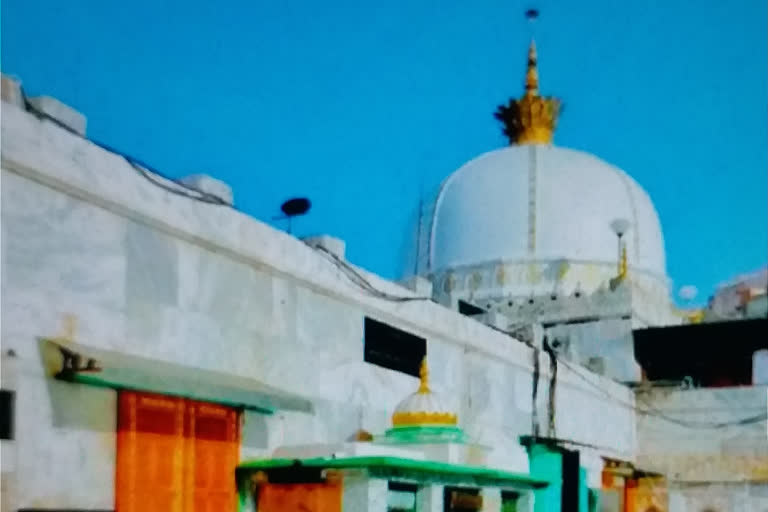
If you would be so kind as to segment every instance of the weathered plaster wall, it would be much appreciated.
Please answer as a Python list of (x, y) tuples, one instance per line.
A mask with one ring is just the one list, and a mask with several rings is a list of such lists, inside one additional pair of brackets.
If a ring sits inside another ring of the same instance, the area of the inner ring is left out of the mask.
[[(14, 367), (17, 401), (16, 469), (3, 473), (3, 485), (14, 487), (15, 506), (108, 508), (113, 506), (115, 392), (44, 379), (36, 337), (61, 334), (62, 313), (76, 315), (78, 343), (253, 378), (313, 399), (315, 414), (281, 412), (273, 416), (246, 413), (242, 456), (264, 455), (281, 444), (343, 441), (360, 428), (381, 433), (396, 403), (415, 388), (417, 379), (363, 362), (363, 319), (366, 314), (427, 338), (433, 384), (457, 410), (471, 440), (495, 447), (495, 462), (520, 459), (504, 455), (519, 450), (518, 437), (531, 431), (533, 351), (526, 345), (432, 302), (393, 303), (371, 297), (349, 283), (327, 258), (294, 238), (231, 209), (201, 203), (169, 194), (147, 182), (121, 158), (5, 103), (2, 107), (2, 346), (16, 355), (3, 358), (3, 369)], [(631, 460), (635, 450), (635, 422), (632, 410), (619, 404), (633, 402), (628, 389), (591, 373), (560, 367), (556, 400), (556, 436), (603, 447), (600, 452)], [(543, 426), (547, 421), (548, 358), (542, 354), (537, 410)], [(368, 274), (376, 287), (402, 296), (409, 291)]]
[(709, 482), (693, 484), (674, 483), (670, 486), (669, 512), (763, 512), (768, 511), (768, 483), (734, 482)]
[[(716, 511), (765, 511), (768, 503), (768, 427), (765, 420), (723, 427), (716, 425), (765, 415), (768, 410), (768, 386), (682, 390), (657, 389), (638, 393), (637, 403), (639, 407), (656, 411), (655, 415), (638, 415), (638, 464), (645, 469), (655, 470), (666, 474), (670, 481), (670, 503), (676, 505), (669, 512), (699, 512), (710, 506)], [(685, 425), (676, 424), (676, 420), (683, 421)]]
[(641, 370), (634, 358), (634, 349), (630, 319), (612, 318), (583, 323), (554, 325), (546, 330), (549, 341), (558, 344), (565, 357), (584, 366), (590, 365), (592, 370), (596, 372), (621, 382), (637, 382), (641, 380)]

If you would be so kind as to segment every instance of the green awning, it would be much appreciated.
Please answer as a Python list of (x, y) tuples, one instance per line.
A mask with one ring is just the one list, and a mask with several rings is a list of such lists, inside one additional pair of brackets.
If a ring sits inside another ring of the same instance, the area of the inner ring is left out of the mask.
[(330, 469), (367, 469), (373, 477), (390, 478), (399, 476), (415, 479), (448, 482), (472, 482), (478, 485), (499, 487), (512, 486), (519, 488), (542, 488), (549, 485), (548, 481), (534, 478), (527, 474), (513, 472), (485, 467), (385, 456), (360, 456), (356, 457), (329, 458), (323, 457), (303, 459), (260, 459), (243, 462), (238, 467), (238, 473), (242, 474), (252, 471), (265, 471), (268, 476), (271, 470), (283, 471), (297, 470), (303, 468)]
[(313, 412), (310, 400), (271, 387), (257, 380), (130, 355), (122, 353), (97, 349), (56, 339), (41, 339), (42, 355), (50, 374), (61, 380), (111, 388), (150, 392), (216, 403), (258, 411), (269, 415), (278, 410)]

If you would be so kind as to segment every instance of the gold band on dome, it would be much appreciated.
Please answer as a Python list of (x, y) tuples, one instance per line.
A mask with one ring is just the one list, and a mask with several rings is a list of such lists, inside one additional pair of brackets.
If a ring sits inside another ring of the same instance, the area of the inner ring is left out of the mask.
[(397, 412), (392, 417), (392, 422), (394, 426), (406, 426), (429, 425), (457, 425), (457, 415), (451, 413), (429, 412)]
[[(438, 412), (430, 409), (437, 409), (439, 410), (443, 408), (439, 403), (432, 403), (433, 394), (429, 386), (429, 373), (426, 355), (421, 363), (419, 374), (420, 381), (418, 390), (398, 406), (399, 411), (395, 412), (392, 417), (393, 426), (454, 426), (458, 424), (458, 419), (456, 414), (449, 412)], [(428, 410), (417, 410), (422, 408)]]

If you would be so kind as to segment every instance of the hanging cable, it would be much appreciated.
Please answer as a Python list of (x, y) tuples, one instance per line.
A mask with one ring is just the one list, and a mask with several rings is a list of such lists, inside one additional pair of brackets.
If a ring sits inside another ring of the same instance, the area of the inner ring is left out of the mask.
[[(643, 415), (657, 417), (674, 424), (688, 428), (697, 429), (721, 429), (736, 426), (743, 426), (768, 421), (768, 413), (763, 413), (752, 416), (730, 421), (721, 422), (682, 420), (669, 415), (658, 409), (646, 404), (646, 408), (643, 408), (629, 402), (619, 399), (586, 377), (570, 362), (560, 357), (559, 358), (554, 351), (550, 354), (555, 356), (557, 361), (567, 367), (580, 379), (598, 391), (610, 400), (621, 406)], [(516, 340), (515, 333), (492, 326), (488, 326), (495, 330), (504, 333)], [(534, 367), (534, 371), (538, 374), (538, 368)], [(539, 378), (534, 381), (535, 386)], [(538, 362), (538, 357), (536, 354), (536, 362)], [(537, 353), (537, 349), (532, 346)]]
[(768, 413), (763, 413), (752, 416), (730, 421), (720, 422), (683, 420), (670, 416), (666, 413), (658, 409), (646, 404), (646, 408), (639, 407), (635, 405), (617, 398), (590, 380), (585, 377), (569, 362), (563, 359), (557, 358), (561, 363), (567, 367), (582, 380), (601, 392), (602, 394), (616, 403), (643, 415), (657, 417), (674, 424), (688, 428), (697, 429), (721, 429), (736, 426), (743, 426), (762, 422), (768, 420)]
[[(29, 100), (22, 87), (20, 87), (21, 96), (25, 110), (42, 119), (48, 120), (64, 130), (109, 152), (120, 156), (141, 176), (154, 185), (170, 193), (209, 204), (225, 206), (235, 209), (232, 205), (217, 196), (194, 188), (184, 184), (177, 180), (167, 176), (143, 162), (108, 145), (87, 137), (63, 123), (59, 120), (34, 106)], [(164, 183), (155, 177), (156, 176), (170, 183)]]
[[(137, 173), (152, 184), (170, 193), (209, 204), (229, 207), (236, 210), (233, 205), (212, 194), (194, 188), (184, 184), (164, 174), (145, 163), (108, 145), (86, 137), (59, 120), (34, 106), (28, 99), (22, 88), (20, 88), (24, 106), (26, 110), (39, 118), (47, 120), (70, 133), (124, 159)], [(400, 296), (381, 291), (375, 287), (361, 274), (349, 264), (323, 247), (314, 247), (327, 256), (345, 275), (350, 281), (368, 293), (380, 299), (396, 302), (429, 301), (431, 297)]]
[(544, 351), (547, 353), (550, 359), (550, 376), (548, 390), (548, 411), (549, 415), (548, 430), (548, 437), (556, 437), (556, 395), (558, 364), (558, 359), (555, 351), (550, 344), (545, 336), (542, 343)]
[(373, 286), (364, 276), (351, 265), (328, 249), (319, 245), (313, 247), (319, 252), (325, 255), (327, 259), (333, 263), (348, 279), (351, 282), (356, 285), (364, 291), (377, 298), (394, 302), (432, 301), (432, 297), (412, 296), (401, 296), (382, 291)]

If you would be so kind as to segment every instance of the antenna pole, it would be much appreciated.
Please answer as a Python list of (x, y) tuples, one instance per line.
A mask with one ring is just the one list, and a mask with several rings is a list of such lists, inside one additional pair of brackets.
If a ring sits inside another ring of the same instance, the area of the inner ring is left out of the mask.
[(617, 253), (617, 270), (620, 275), (621, 272), (622, 249), (622, 238), (623, 234), (621, 233), (617, 233), (618, 248)]
[(416, 254), (414, 268), (414, 276), (419, 276), (420, 258), (420, 252), (422, 240), (421, 241), (422, 228), (423, 206), (423, 201), (421, 193), (420, 194), (418, 205), (417, 229), (416, 250)]

